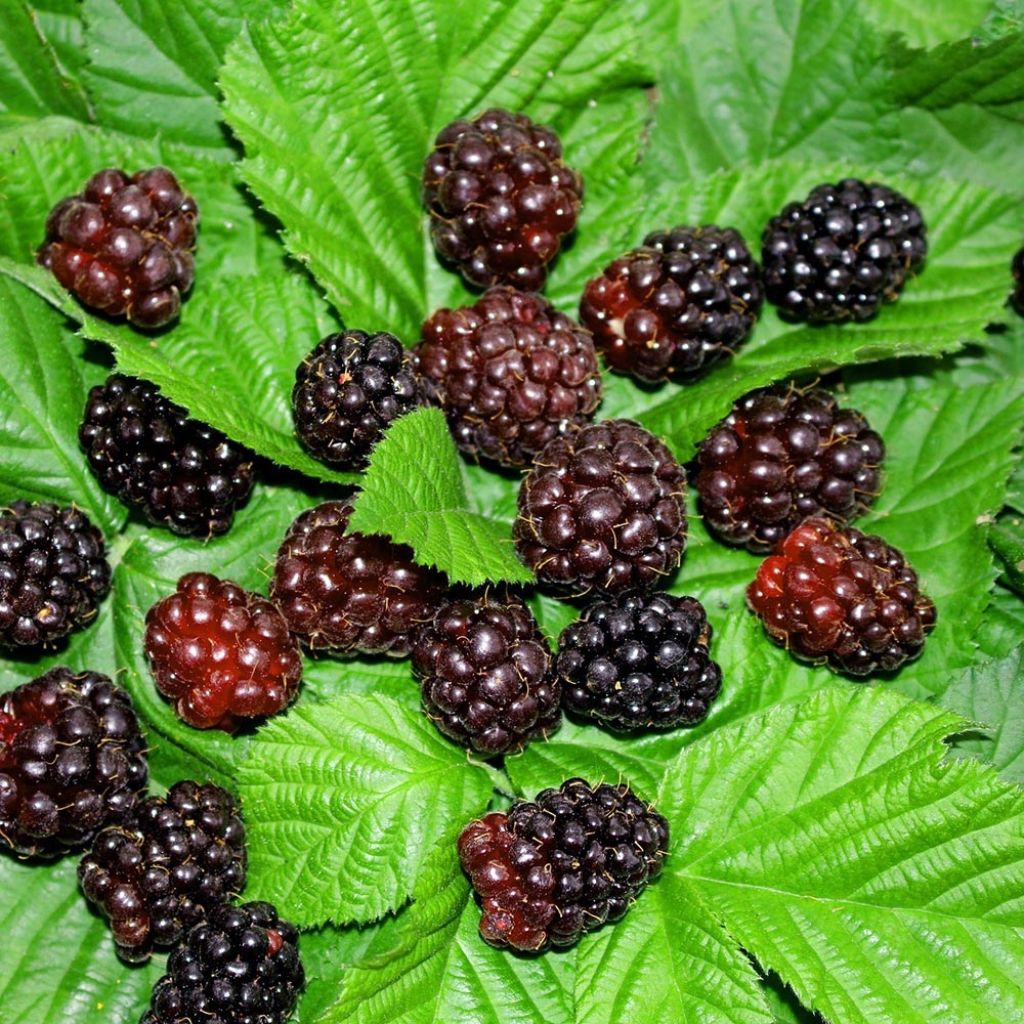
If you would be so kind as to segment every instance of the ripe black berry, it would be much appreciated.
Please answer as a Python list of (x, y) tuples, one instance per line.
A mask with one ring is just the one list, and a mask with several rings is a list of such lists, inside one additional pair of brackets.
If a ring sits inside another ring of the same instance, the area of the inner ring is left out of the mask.
[(858, 411), (840, 408), (831, 393), (815, 387), (801, 392), (791, 386), (776, 386), (751, 392), (736, 402), (730, 414), (713, 429), (698, 449), (698, 472), (695, 480), (706, 525), (721, 539), (756, 552), (768, 551), (806, 517), (824, 515), (844, 525), (864, 512), (878, 496), (885, 450), (883, 441)]
[(707, 653), (712, 631), (703, 607), (696, 599), (663, 594), (629, 594), (591, 604), (578, 621), (565, 628), (560, 638), (557, 669), (562, 685), (563, 708), (616, 730), (669, 729), (679, 725), (692, 725), (704, 719), (721, 686), (721, 670)]
[(301, 679), (302, 667), (299, 650), (280, 611), (271, 602), (234, 584), (205, 573), (192, 573), (179, 578), (176, 592), (153, 605), (147, 613), (144, 646), (158, 690), (173, 701), (177, 716), (196, 728), (236, 729), (242, 720), (278, 714), (294, 699)]
[(126, 961), (144, 961), (155, 947), (171, 947), (213, 907), (242, 893), (246, 871), (245, 830), (232, 796), (217, 785), (182, 781), (172, 786), (166, 797), (151, 797), (141, 802), (121, 824), (101, 830), (78, 866), (78, 876), (86, 897), (109, 919), (118, 952)]
[(150, 521), (180, 534), (206, 536), (225, 532), (230, 527), (235, 509), (247, 499), (253, 487), (253, 455), (213, 428), (188, 417), (187, 411), (163, 397), (153, 383), (115, 374), (90, 391), (78, 437), (92, 469), (105, 490), (117, 496), (122, 502), (143, 512)]
[(650, 589), (678, 566), (686, 544), (685, 473), (665, 444), (630, 420), (610, 420), (594, 424), (550, 442), (537, 458), (520, 489), (514, 535), (519, 556), (542, 582), (558, 588), (583, 592), (592, 589), (614, 594), (629, 589)]
[(456, 599), (440, 606), (432, 621), (418, 631), (412, 653), (413, 669), (420, 680), (424, 709), (443, 734), (488, 756), (520, 750), (530, 739), (548, 736), (560, 727), (560, 689), (553, 671), (551, 654), (532, 614), (520, 600), (486, 594), (476, 598)]
[(937, 619), (933, 602), (919, 589), (918, 578), (901, 553), (879, 537), (865, 534), (852, 528), (838, 528), (826, 519), (812, 518), (805, 521), (777, 546), (776, 553), (764, 560), (747, 591), (749, 605), (762, 620), (769, 637), (798, 656), (817, 663), (827, 662), (835, 669), (856, 676), (895, 669), (918, 656)]
[(0, 511), (0, 647), (21, 648), (51, 646), (71, 632), (85, 626), (96, 616), (100, 602), (110, 589), (111, 571), (106, 558), (103, 536), (84, 513), (73, 507), (59, 507), (55, 504), (16, 500)]
[(365, 468), (371, 450), (391, 422), (422, 403), (422, 391), (405, 350), (397, 339), (388, 333), (368, 334), (362, 331), (351, 330), (329, 335), (321, 341), (297, 368), (292, 400), (296, 429), (299, 437), (314, 456), (339, 469), (354, 470)]
[(0, 840), (18, 854), (52, 857), (87, 844), (101, 827), (126, 817), (148, 778), (145, 746), (130, 696), (102, 674), (59, 667), (0, 696)]
[(816, 186), (803, 203), (791, 203), (766, 226), (762, 241), (762, 262), (767, 297), (789, 318), (814, 322), (865, 320), (874, 315), (883, 303), (896, 300), (907, 278), (922, 266), (927, 252), (926, 231), (920, 210), (901, 194), (881, 184), (846, 178), (837, 184)]
[(347, 502), (328, 502), (303, 512), (291, 525), (278, 552), (269, 594), (284, 616), (292, 633), (311, 649), (402, 656), (409, 654), (414, 627), (431, 619), (448, 583), (438, 571), (413, 563), (411, 548), (385, 538), (346, 531), (353, 505)]
[(198, 211), (194, 199), (182, 190), (174, 175), (166, 167), (157, 167), (131, 175), (112, 167), (92, 175), (80, 193), (61, 200), (50, 213), (46, 225), (46, 240), (37, 253), (37, 260), (87, 306), (111, 316), (125, 316), (134, 324), (149, 328), (161, 327), (179, 315), (181, 298), (192, 286), (194, 271), (192, 252), (195, 246)]
[(525, 466), (558, 434), (589, 421), (600, 402), (602, 391), (599, 367), (590, 333), (553, 308), (543, 297), (502, 286), (490, 289), (474, 306), (439, 310), (423, 325), (423, 339), (415, 351), (418, 370), (423, 374), (431, 396), (445, 411), (457, 446), (471, 456), (490, 459), (508, 466)]
[(668, 825), (664, 818), (635, 796), (626, 784), (593, 786), (578, 777), (564, 782), (558, 789), (545, 789), (533, 802), (516, 801), (507, 812), (493, 812), (465, 827), (458, 840), (459, 858), (481, 901), (480, 934), (494, 946), (536, 951), (548, 945), (562, 947), (574, 944), (583, 933), (620, 919), (647, 884), (659, 874), (668, 845)]
[(710, 225), (696, 228), (681, 226), (670, 231), (650, 233), (644, 241), (644, 247), (611, 262), (600, 275), (587, 283), (579, 313), (611, 368), (653, 383), (669, 378), (695, 379), (735, 350), (746, 340), (764, 302), (759, 268), (738, 231)]
[(423, 195), (430, 214), (432, 239), (440, 256), (455, 265), (469, 282), (484, 287), (500, 283), (512, 284), (524, 290), (540, 289), (546, 279), (547, 267), (558, 252), (562, 238), (574, 229), (582, 196), (581, 176), (562, 162), (560, 141), (554, 132), (522, 115), (492, 108), (471, 121), (459, 120), (448, 124), (438, 135), (423, 168)]
[(298, 951), (298, 930), (290, 923), (279, 918), (276, 909), (269, 903), (251, 902), (240, 906), (220, 905), (209, 912), (207, 919), (191, 929), (184, 943), (169, 956), (166, 973), (154, 987), (150, 1008), (140, 1020), (144, 1024), (286, 1024), (306, 980)]

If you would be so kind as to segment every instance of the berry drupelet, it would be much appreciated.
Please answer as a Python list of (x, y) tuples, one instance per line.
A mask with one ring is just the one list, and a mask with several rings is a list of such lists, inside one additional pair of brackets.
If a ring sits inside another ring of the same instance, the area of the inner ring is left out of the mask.
[(686, 544), (685, 473), (665, 444), (630, 420), (609, 420), (587, 426), (548, 443), (521, 484), (514, 534), (518, 555), (544, 584), (567, 591), (617, 593), (630, 589), (650, 589), (678, 566)]
[(881, 184), (846, 178), (837, 184), (816, 186), (802, 203), (792, 202), (766, 226), (762, 240), (762, 264), (767, 297), (788, 318), (820, 323), (867, 319), (876, 314), (883, 303), (895, 301), (908, 278), (923, 265), (927, 251), (926, 228), (919, 208), (901, 194)]
[(321, 341), (297, 368), (292, 400), (296, 432), (311, 453), (327, 464), (343, 470), (365, 469), (372, 449), (392, 421), (420, 405), (424, 396), (407, 354), (398, 340), (388, 333), (369, 334), (355, 329), (329, 335)]
[(178, 316), (182, 297), (192, 286), (194, 271), (192, 252), (195, 246), (198, 211), (194, 199), (183, 190), (170, 170), (160, 166), (131, 175), (111, 167), (92, 175), (80, 193), (61, 200), (50, 213), (46, 225), (46, 239), (36, 255), (40, 264), (51, 270), (59, 282), (74, 293), (84, 305), (113, 317), (123, 316), (136, 325), (147, 328), (161, 327)]
[(293, 924), (280, 919), (275, 908), (267, 902), (250, 902), (239, 906), (221, 905), (210, 911), (206, 920), (192, 928), (185, 940), (167, 959), (167, 972), (155, 985), (149, 1009), (139, 1024), (262, 1024), (286, 1024), (306, 981), (298, 950), (298, 931)]
[(417, 368), (423, 374), (430, 397), (445, 410), (453, 436), (461, 450), (473, 457), (489, 459), (510, 467), (527, 466), (553, 437), (590, 420), (601, 400), (603, 386), (591, 334), (554, 309), (543, 297), (501, 285), (490, 289), (474, 306), (439, 310), (423, 325), (423, 339), (415, 350)]
[(578, 621), (565, 628), (560, 637), (556, 667), (562, 686), (562, 708), (619, 731), (673, 728), (680, 725), (693, 725), (704, 719), (721, 686), (721, 670), (708, 651), (712, 630), (701, 603), (691, 597), (675, 597), (666, 593), (644, 594), (629, 593), (591, 604)]
[(635, 796), (626, 784), (593, 786), (578, 777), (541, 792), (534, 801), (516, 801), (507, 812), (493, 812), (467, 825), (457, 841), (461, 863), (481, 901), (480, 935), (492, 945), (522, 950), (539, 950), (547, 946), (565, 947), (574, 944), (584, 933), (622, 918), (635, 898), (659, 874), (668, 848), (668, 825), (664, 818)]
[(38, 648), (52, 646), (73, 631), (83, 628), (96, 616), (100, 602), (110, 589), (111, 570), (106, 558), (103, 536), (84, 513), (73, 507), (61, 507), (49, 502), (33, 503), (17, 499), (0, 511), (0, 647), (19, 648)]
[(558, 252), (562, 239), (574, 229), (582, 197), (582, 179), (561, 160), (561, 144), (556, 134), (523, 115), (492, 108), (471, 121), (459, 120), (450, 123), (436, 136), (435, 147), (425, 161), (422, 177), (424, 200), (429, 210), (433, 242), (440, 256), (457, 267), (468, 282), (484, 287), (505, 282), (530, 291), (543, 286), (548, 266)]
[(412, 653), (413, 669), (420, 681), (424, 709), (442, 733), (459, 743), (489, 756), (518, 751), (531, 739), (548, 736), (559, 728), (561, 719), (559, 686), (553, 671), (551, 653), (529, 609), (517, 598), (501, 598), (487, 593), (481, 597), (451, 600), (440, 607), (431, 622), (418, 630)]
[(581, 320), (591, 331), (610, 368), (649, 382), (658, 382), (671, 377), (681, 380), (694, 380), (737, 349), (745, 341), (764, 304), (760, 270), (741, 235), (734, 229), (710, 225), (695, 228), (682, 226), (648, 235), (642, 248), (616, 259), (586, 285), (580, 308)]
[(696, 484), (704, 518), (711, 532), (726, 543), (743, 546), (754, 552), (767, 552), (806, 517), (823, 515), (844, 525), (865, 512), (879, 494), (885, 446), (860, 412), (841, 408), (830, 393), (817, 387), (801, 391), (791, 386), (775, 386), (754, 391), (737, 401), (729, 415), (710, 431), (698, 450)]
[(216, 430), (188, 416), (186, 410), (164, 398), (153, 383), (116, 374), (90, 391), (78, 438), (92, 470), (104, 488), (126, 504), (141, 511), (151, 522), (167, 527), (177, 534), (207, 536), (228, 531), (237, 507), (243, 503), (252, 491), (254, 456)]
[(146, 961), (154, 947), (168, 948), (177, 944), (188, 929), (200, 921), (210, 909), (240, 894), (245, 884), (246, 869), (245, 830), (232, 795), (217, 785), (183, 781), (174, 784), (165, 797), (150, 797), (137, 805), (121, 824), (101, 830), (78, 866), (78, 876), (86, 897), (109, 919), (119, 955), (128, 962)]
[(409, 653), (415, 626), (430, 620), (447, 589), (447, 582), (440, 572), (414, 563), (412, 550), (387, 538), (348, 531), (347, 524), (353, 508), (349, 501), (327, 502), (302, 513), (290, 527), (279, 550), (269, 594), (280, 609), (292, 633), (311, 649), (343, 653), (388, 654), (399, 657)]
[(231, 732), (241, 724), (241, 720), (265, 717), (282, 711), (296, 695), (303, 672), (299, 650), (281, 613), (269, 600), (207, 573), (191, 573), (181, 577), (174, 593), (153, 605), (147, 613), (144, 646), (158, 691), (173, 701), (178, 717), (196, 728), (217, 728)]
[(0, 843), (25, 856), (53, 857), (87, 844), (107, 823), (122, 821), (130, 811), (148, 778), (144, 741), (130, 696), (104, 675), (59, 667), (0, 696)]
[(935, 604), (919, 589), (918, 578), (901, 553), (879, 537), (865, 534), (852, 528), (839, 528), (826, 519), (812, 518), (805, 521), (778, 545), (776, 553), (764, 560), (746, 593), (750, 606), (762, 620), (769, 637), (798, 656), (854, 676), (894, 670), (920, 654), (926, 638), (936, 624)]

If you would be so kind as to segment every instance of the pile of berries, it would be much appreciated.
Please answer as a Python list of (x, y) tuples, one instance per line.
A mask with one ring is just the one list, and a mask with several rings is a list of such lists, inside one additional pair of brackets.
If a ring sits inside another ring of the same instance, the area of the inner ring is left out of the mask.
[[(234, 732), (284, 710), (299, 694), (302, 651), (410, 657), (426, 716), (452, 741), (487, 759), (512, 754), (558, 730), (563, 712), (625, 734), (693, 726), (707, 717), (724, 681), (711, 650), (713, 629), (699, 600), (666, 592), (687, 544), (686, 471), (664, 442), (628, 418), (593, 421), (603, 396), (599, 361), (648, 385), (692, 381), (734, 355), (750, 336), (767, 297), (787, 317), (815, 323), (865, 319), (896, 298), (927, 255), (924, 221), (915, 205), (886, 186), (850, 179), (819, 187), (772, 219), (763, 232), (759, 263), (735, 228), (701, 224), (652, 232), (585, 285), (577, 324), (537, 293), (579, 214), (584, 188), (553, 131), (520, 114), (494, 109), (443, 128), (423, 167), (422, 186), (435, 248), (482, 295), (474, 304), (429, 315), (411, 352), (389, 333), (345, 330), (322, 338), (296, 369), (292, 397), (296, 436), (311, 454), (337, 471), (365, 470), (389, 425), (426, 402), (442, 408), (456, 444), (468, 457), (523, 470), (512, 537), (519, 557), (551, 594), (587, 601), (551, 650), (526, 602), (517, 593), (456, 587), (406, 545), (350, 529), (351, 501), (331, 500), (301, 512), (280, 543), (267, 598), (205, 572), (190, 572), (147, 611), (143, 645), (156, 687), (188, 725)], [(187, 780), (146, 798), (146, 747), (130, 696), (103, 675), (56, 668), (0, 698), (0, 838), (19, 855), (45, 858), (85, 847), (78, 874), (85, 896), (108, 918), (119, 955), (132, 962), (173, 949), (142, 1023), (283, 1024), (305, 982), (294, 929), (269, 903), (242, 903), (247, 860), (242, 809), (226, 789)], [(694, 465), (701, 512), (715, 538), (766, 554), (746, 597), (771, 638), (794, 654), (856, 677), (894, 670), (920, 653), (937, 613), (900, 551), (851, 527), (881, 491), (885, 444), (862, 416), (822, 389), (780, 384), (743, 395), (701, 444)], [(574, 778), (466, 825), (457, 852), (481, 903), (481, 936), (496, 946), (530, 951), (572, 945), (586, 932), (619, 919), (663, 866), (669, 823), (629, 787)], [(198, 207), (165, 167), (134, 173), (105, 169), (53, 208), (37, 258), (88, 307), (150, 329), (172, 321), (192, 283)], [(256, 457), (143, 381), (116, 373), (90, 393), (78, 439), (102, 487), (154, 524), (203, 539), (227, 531), (252, 490)], [(0, 645), (17, 648), (51, 647), (94, 618), (112, 580), (101, 534), (78, 509), (17, 500), (0, 512)]]

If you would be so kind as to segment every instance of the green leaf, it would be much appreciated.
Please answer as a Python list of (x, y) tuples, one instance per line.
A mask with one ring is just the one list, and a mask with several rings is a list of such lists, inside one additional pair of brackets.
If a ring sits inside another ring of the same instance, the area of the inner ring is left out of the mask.
[(555, 117), (555, 127), (573, 123), (586, 105), (647, 80), (635, 57), (635, 26), (628, 12), (607, 0), (529, 0), (519, 3), (453, 4), (432, 0), (417, 4), (415, 17), (387, 0), (371, 0), (360, 9), (340, 8), (327, 0), (300, 0), (285, 20), (255, 25), (230, 49), (221, 76), (228, 122), (247, 148), (243, 174), (261, 200), (283, 223), (288, 250), (309, 266), (337, 308), (353, 323), (368, 329), (386, 329), (411, 342), (429, 309), (427, 283), (435, 261), (424, 232), (418, 178), (435, 133), (447, 122), (497, 104)]
[(246, 17), (257, 20), (272, 11), (279, 0), (248, 0), (244, 6), (233, 0), (178, 0), (173, 5), (153, 0), (85, 0), (84, 7), (89, 63), (84, 74), (101, 123), (130, 134), (148, 134), (145, 127), (158, 123), (161, 135), (169, 141), (211, 150), (226, 150), (229, 140), (220, 120), (216, 80), (226, 48), (238, 35)]
[(31, 8), (40, 31), (53, 50), (67, 77), (80, 83), (80, 73), (87, 59), (83, 44), (84, 30), (80, 0), (32, 0)]
[(931, 46), (968, 35), (982, 20), (988, 8), (990, 0), (963, 0), (955, 4), (936, 4), (928, 0), (867, 0), (861, 5), (862, 13), (880, 29), (889, 32), (895, 31), (904, 34), (909, 42), (919, 46)]
[(738, 943), (795, 989), (802, 1001), (838, 1024), (887, 1020), (927, 1024), (942, 1017), (988, 1024), (1024, 1020), (1024, 986), (1010, 966), (1024, 955), (1024, 911), (1020, 899), (1024, 853), (1024, 796), (976, 761), (943, 761), (943, 737), (961, 728), (961, 719), (878, 689), (827, 690), (806, 701), (718, 731), (683, 752), (667, 772), (657, 806), (670, 819), (673, 852), (665, 867), (669, 874), (692, 884)]
[(1024, 595), (1024, 520), (1019, 512), (1013, 511), (1003, 516), (990, 528), (988, 536), (989, 544), (1000, 560), (1006, 583), (1020, 594)]
[(443, 738), (421, 712), (388, 697), (352, 694), (314, 706), (300, 705), (261, 729), (238, 773), (249, 835), (251, 862), (248, 895), (272, 900), (285, 916), (303, 925), (376, 919), (400, 906), (412, 892), (414, 880), (430, 850), (442, 837), (453, 839), (460, 824), (484, 807), (491, 787), (486, 773), (468, 761), (464, 752)]
[(350, 520), (350, 529), (367, 534), (383, 534), (412, 547), (417, 563), (439, 567), (453, 583), (479, 585), (488, 582), (531, 582), (532, 576), (517, 558), (512, 545), (510, 525), (471, 510), (460, 470), (461, 463), (442, 414), (438, 409), (423, 409), (400, 418), (390, 428), (374, 450)]
[(52, 114), (84, 119), (89, 117), (88, 101), (79, 86), (65, 75), (53, 50), (44, 38), (29, 6), (21, 0), (0, 0), (0, 22), (4, 26), (0, 38), (0, 129), (32, 119)]
[(125, 522), (128, 513), (114, 498), (104, 492), (90, 471), (79, 447), (77, 434), (89, 387), (105, 378), (107, 368), (90, 360), (84, 344), (66, 331), (62, 317), (38, 297), (6, 278), (0, 277), (0, 335), (4, 340), (4, 357), (0, 364), (0, 445), (5, 453), (0, 465), (0, 504), (19, 498), (73, 503), (85, 511), (110, 540)]

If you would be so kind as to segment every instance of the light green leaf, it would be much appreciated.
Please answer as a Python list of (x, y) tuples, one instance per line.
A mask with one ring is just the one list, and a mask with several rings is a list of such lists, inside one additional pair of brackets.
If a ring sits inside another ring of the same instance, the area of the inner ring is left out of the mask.
[(349, 525), (352, 530), (368, 534), (383, 534), (412, 547), (417, 563), (438, 567), (454, 583), (482, 584), (486, 582), (531, 582), (532, 575), (518, 560), (513, 549), (510, 525), (471, 510), (460, 470), (460, 460), (440, 410), (425, 408), (402, 417), (391, 426), (373, 452)]
[(955, 4), (937, 4), (927, 0), (867, 0), (861, 5), (863, 14), (877, 26), (880, 31), (902, 33), (910, 43), (920, 46), (930, 46), (969, 35), (974, 28), (981, 23), (991, 0), (962, 0)]
[(327, 0), (301, 0), (283, 21), (254, 25), (229, 52), (221, 77), (227, 120), (247, 148), (243, 174), (261, 200), (284, 224), (287, 248), (310, 267), (334, 304), (352, 324), (368, 329), (386, 329), (411, 342), (429, 311), (427, 279), (438, 281), (423, 224), (418, 178), (435, 133), (447, 122), (497, 104), (555, 117), (555, 128), (574, 123), (586, 105), (647, 80), (635, 57), (635, 27), (629, 13), (608, 0), (534, 0), (466, 5), (424, 0), (414, 14), (385, 0), (371, 0), (362, 8), (340, 8)]
[(298, 704), (287, 716), (275, 720), (261, 729), (238, 773), (249, 835), (251, 862), (248, 895), (272, 900), (285, 916), (303, 925), (372, 920), (398, 908), (412, 892), (414, 881), (429, 852), (441, 838), (453, 839), (460, 825), (485, 806), (491, 786), (486, 773), (468, 761), (465, 752), (443, 738), (423, 713), (386, 696), (349, 695), (313, 706)]
[(1010, 966), (1024, 956), (1024, 876), (1024, 799), (1020, 790), (1000, 781), (992, 770), (969, 761), (942, 762), (944, 737), (962, 727), (958, 718), (878, 689), (828, 690), (805, 701), (720, 730), (682, 753), (666, 774), (658, 807), (671, 820), (672, 850), (667, 872), (693, 884), (738, 943), (795, 989), (802, 1001), (837, 1024), (886, 1020), (925, 1024), (943, 1018), (993, 1024), (1024, 1020), (1024, 985)]

